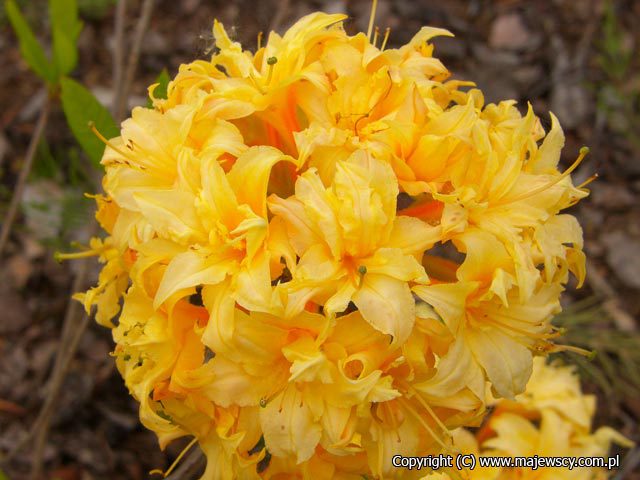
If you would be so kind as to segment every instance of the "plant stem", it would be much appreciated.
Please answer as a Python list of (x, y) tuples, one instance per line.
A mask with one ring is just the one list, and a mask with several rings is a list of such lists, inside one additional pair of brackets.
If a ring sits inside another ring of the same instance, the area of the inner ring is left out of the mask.
[(115, 24), (115, 41), (113, 53), (113, 81), (114, 99), (112, 105), (112, 113), (118, 123), (121, 119), (118, 110), (122, 96), (122, 92), (124, 77), (124, 27), (126, 16), (126, 8), (127, 0), (119, 0), (116, 7)]
[(47, 97), (41, 111), (33, 134), (30, 141), (24, 163), (20, 172), (7, 214), (5, 216), (0, 233), (0, 259), (1, 259), (8, 241), (10, 232), (17, 213), (28, 177), (31, 171), (38, 145), (44, 133), (50, 110), (50, 98)]
[(130, 54), (128, 60), (127, 68), (125, 73), (121, 91), (121, 95), (116, 105), (116, 118), (119, 119), (123, 117), (129, 95), (129, 91), (133, 82), (134, 77), (138, 63), (142, 44), (153, 10), (155, 0), (144, 0), (141, 10), (141, 15), (137, 23)]

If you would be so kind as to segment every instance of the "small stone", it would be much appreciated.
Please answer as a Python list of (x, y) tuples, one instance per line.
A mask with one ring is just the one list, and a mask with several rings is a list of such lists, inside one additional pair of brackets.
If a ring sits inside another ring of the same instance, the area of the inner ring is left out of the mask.
[(511, 12), (498, 16), (492, 24), (488, 42), (491, 47), (495, 49), (522, 51), (532, 49), (539, 45), (539, 37), (535, 35), (527, 28), (522, 19), (521, 15), (515, 12)]
[(623, 281), (626, 285), (633, 288), (640, 289), (640, 239), (634, 238), (622, 231), (616, 231), (603, 236), (602, 241), (607, 248), (606, 257), (607, 262), (618, 278)]

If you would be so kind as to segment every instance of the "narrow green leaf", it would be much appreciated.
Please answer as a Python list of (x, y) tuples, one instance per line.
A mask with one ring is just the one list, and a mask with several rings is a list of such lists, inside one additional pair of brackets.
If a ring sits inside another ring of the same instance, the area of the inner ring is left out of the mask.
[(6, 475), (1, 469), (0, 471), (0, 480), (9, 480), (7, 476)]
[(76, 66), (78, 57), (77, 44), (77, 39), (82, 29), (82, 24), (78, 19), (78, 8), (76, 0), (49, 0), (49, 7), (53, 36), (53, 54), (57, 72), (58, 75), (65, 75), (71, 72)]
[(48, 60), (41, 45), (13, 0), (6, 0), (5, 5), (5, 9), (10, 21), (19, 41), (21, 55), (33, 71), (44, 80), (51, 84), (55, 83), (56, 79), (55, 68)]
[(57, 75), (65, 75), (73, 71), (77, 63), (78, 55), (76, 44), (74, 40), (68, 36), (64, 34), (60, 28), (54, 26), (53, 33), (53, 54)]
[(90, 91), (77, 82), (64, 76), (61, 80), (62, 93), (61, 97), (64, 112), (68, 123), (76, 139), (96, 167), (101, 168), (100, 163), (105, 147), (104, 143), (91, 132), (90, 124), (92, 122), (101, 134), (108, 139), (119, 135), (119, 130), (109, 112), (95, 97)]
[(51, 19), (51, 24), (56, 27), (60, 27), (68, 36), (77, 38), (78, 34), (80, 33), (81, 23), (78, 18), (78, 8), (76, 0), (49, 0), (49, 11)]
[(158, 99), (166, 99), (167, 97), (168, 84), (170, 80), (168, 72), (165, 67), (156, 78), (154, 84), (152, 87), (153, 89), (148, 100), (147, 105), (148, 108), (153, 108), (153, 102), (151, 97)]

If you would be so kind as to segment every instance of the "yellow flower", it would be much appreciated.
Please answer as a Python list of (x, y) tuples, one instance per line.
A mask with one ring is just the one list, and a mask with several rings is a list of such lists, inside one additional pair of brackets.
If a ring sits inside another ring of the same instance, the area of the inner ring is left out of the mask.
[[(572, 185), (569, 171), (556, 170), (564, 137), (555, 117), (546, 136), (531, 108), (523, 117), (511, 101), (485, 105), (483, 95), (471, 82), (448, 80), (449, 72), (433, 54), (432, 38), (448, 31), (423, 27), (408, 44), (394, 50), (366, 34), (347, 35), (341, 23), (345, 16), (314, 13), (299, 20), (282, 36), (272, 32), (253, 54), (231, 39), (218, 21), (213, 28), (217, 50), (210, 60), (183, 65), (168, 87), (168, 99), (152, 98), (154, 109), (136, 108), (122, 126), (121, 136), (106, 141), (104, 195), (96, 197), (99, 221), (110, 236), (75, 256), (99, 255), (104, 265), (97, 286), (78, 296), (88, 311), (97, 304), (97, 322), (113, 328), (116, 363), (131, 393), (140, 403), (140, 420), (157, 434), (162, 447), (180, 436), (192, 436), (209, 460), (202, 480), (241, 478), (409, 478), (406, 471), (392, 467), (393, 454), (412, 456), (455, 452), (462, 440), (455, 428), (480, 425), (487, 408), (486, 385), (499, 397), (522, 400), (525, 409), (544, 408), (545, 429), (562, 421), (579, 421), (584, 448), (609, 441), (604, 433), (593, 441), (587, 432), (592, 405), (578, 394), (574, 383), (566, 390), (555, 384), (553, 401), (540, 386), (519, 397), (531, 375), (534, 355), (554, 349), (550, 318), (560, 310), (559, 296), (572, 272), (581, 282), (584, 276), (581, 229), (573, 217), (558, 213), (587, 194)], [(505, 413), (492, 444), (496, 449), (517, 422), (527, 439), (547, 435)], [(532, 382), (544, 383), (545, 374), (538, 372)], [(472, 478), (494, 478), (485, 471)]]
[(416, 257), (437, 241), (439, 230), (415, 219), (395, 216), (397, 191), (395, 187), (393, 173), (388, 166), (357, 151), (348, 160), (337, 164), (333, 184), (327, 188), (314, 170), (308, 170), (296, 181), (296, 195), (284, 200), (274, 196), (270, 201), (270, 208), (273, 213), (284, 219), (291, 244), (300, 261), (295, 265), (288, 265), (293, 277), (292, 281), (281, 286), (287, 294), (288, 314), (300, 312), (309, 300), (323, 305), (326, 314), (331, 315), (345, 311), (351, 300), (362, 313), (363, 317), (378, 330), (392, 336), (394, 342), (404, 343), (412, 329), (415, 308), (408, 282), (424, 282), (428, 279)]
[[(531, 461), (538, 457), (565, 457), (569, 458), (600, 457), (606, 458), (613, 443), (626, 448), (632, 447), (633, 443), (609, 427), (602, 427), (591, 433), (591, 422), (595, 412), (595, 396), (582, 394), (578, 376), (571, 367), (563, 366), (557, 362), (548, 365), (543, 358), (538, 357), (534, 361), (533, 373), (524, 393), (517, 396), (515, 400), (494, 400), (494, 409), (482, 427), (475, 435), (465, 429), (459, 429), (453, 432), (453, 450), (458, 454), (473, 454), (477, 457), (527, 457)], [(421, 480), (450, 480), (457, 478), (472, 480), (585, 479), (607, 479), (616, 471), (593, 467), (542, 467), (538, 468), (524, 467), (481, 467), (477, 465), (475, 469), (465, 469), (459, 472), (448, 469), (426, 475)]]
[[(609, 427), (602, 427), (591, 433), (591, 424), (595, 411), (595, 396), (582, 394), (578, 377), (573, 368), (564, 366), (557, 363), (547, 364), (543, 358), (536, 358), (532, 375), (525, 392), (517, 397), (515, 401), (497, 400), (494, 412), (478, 435), (482, 449), (486, 455), (568, 457), (607, 457), (612, 442), (627, 448), (634, 444)], [(536, 471), (529, 468), (505, 469), (499, 478), (557, 478), (578, 479), (607, 478), (612, 472), (597, 468), (552, 468), (542, 468)]]
[(85, 293), (76, 293), (73, 298), (83, 303), (86, 311), (90, 312), (92, 306), (96, 304), (97, 310), (95, 318), (98, 323), (106, 327), (113, 327), (111, 319), (117, 315), (120, 310), (120, 299), (126, 290), (129, 282), (128, 271), (133, 260), (131, 252), (127, 251), (122, 255), (113, 245), (113, 237), (109, 237), (103, 241), (97, 238), (90, 239), (90, 247), (87, 251), (76, 254), (60, 255), (59, 258), (78, 258), (88, 256), (98, 256), (100, 262), (105, 264), (100, 273), (97, 286), (90, 289)]

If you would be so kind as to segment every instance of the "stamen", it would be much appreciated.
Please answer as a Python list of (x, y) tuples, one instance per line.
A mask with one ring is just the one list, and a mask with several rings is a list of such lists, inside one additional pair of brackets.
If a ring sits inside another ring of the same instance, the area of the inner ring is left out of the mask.
[(257, 36), (257, 50), (260, 50), (262, 45), (263, 33), (264, 32), (260, 31)]
[(380, 50), (383, 51), (384, 51), (385, 48), (390, 34), (390, 27), (387, 27), (385, 30), (384, 38), (383, 39)]
[(254, 72), (250, 72), (249, 75), (251, 79), (256, 87), (260, 92), (260, 93), (264, 95), (266, 92), (262, 87), (260, 84), (260, 83), (253, 73)]
[(420, 415), (408, 402), (401, 398), (398, 399), (403, 405), (420, 423), (430, 435), (444, 450), (448, 450), (447, 445), (440, 439), (426, 422)]
[(500, 206), (523, 200), (531, 197), (552, 187), (566, 177), (576, 169), (589, 152), (589, 147), (581, 147), (579, 156), (567, 170), (550, 182), (544, 185), (505, 201), (499, 201), (492, 204), (495, 206)]
[(56, 262), (61, 263), (62, 261), (75, 259), (86, 258), (100, 255), (103, 251), (95, 250), (87, 250), (85, 251), (72, 253), (68, 253), (54, 252), (54, 258)]
[(550, 353), (553, 353), (566, 351), (578, 354), (586, 357), (590, 360), (594, 360), (598, 353), (594, 350), (587, 350), (582, 348), (569, 345), (559, 345), (555, 344), (553, 349), (549, 350)]
[(591, 183), (592, 182), (599, 178), (599, 174), (597, 173), (595, 173), (582, 183), (578, 186), (575, 188), (580, 189), (581, 189), (585, 187)]
[(379, 36), (379, 33), (380, 31), (378, 26), (376, 26), (374, 30), (374, 36), (372, 41), (372, 45), (375, 47), (376, 44)]
[(414, 394), (415, 397), (418, 401), (427, 411), (446, 435), (451, 438), (451, 434), (449, 430), (435, 413), (432, 409), (421, 396), (419, 392), (407, 383), (403, 382), (405, 387)]
[(369, 23), (367, 33), (367, 37), (371, 42), (371, 33), (372, 35), (374, 21), (377, 8), (377, 0), (373, 0), (372, 2), (372, 6)]
[(398, 427), (397, 420), (393, 411), (390, 406), (389, 402), (385, 402), (382, 404), (386, 411), (386, 413), (390, 419), (391, 425), (396, 435), (397, 442), (400, 443), (401, 439), (398, 431)]
[(87, 124), (95, 136), (99, 139), (107, 146), (118, 153), (125, 158), (134, 163), (136, 163), (135, 158), (131, 157), (126, 153), (114, 145), (99, 132), (96, 127), (94, 122), (92, 120)]
[(172, 464), (167, 470), (163, 472), (162, 470), (158, 469), (151, 470), (149, 473), (150, 475), (154, 474), (158, 474), (163, 476), (164, 478), (168, 477), (171, 473), (176, 467), (180, 461), (184, 456), (193, 446), (198, 441), (197, 437), (193, 437), (195, 438), (185, 447)]
[(369, 117), (369, 113), (365, 113), (367, 114), (364, 114), (354, 122), (354, 135), (357, 137), (359, 137), (358, 127), (358, 123), (362, 120)]
[(358, 123), (362, 120), (369, 117), (375, 108), (383, 102), (389, 95), (393, 86), (393, 81), (390, 74), (387, 70), (387, 74), (389, 78), (389, 86), (387, 90), (383, 96), (372, 106), (370, 110), (355, 121), (354, 126), (354, 135), (358, 137), (359, 136), (358, 129)]
[[(281, 387), (265, 397), (262, 397), (259, 401), (259, 405), (261, 408), (265, 408), (271, 401), (281, 393), (283, 392), (283, 390), (287, 387)], [(282, 402), (284, 399), (284, 394), (281, 400), (280, 410), (281, 408), (282, 410)]]
[(491, 324), (499, 328), (504, 328), (518, 334), (525, 336), (542, 340), (546, 340), (557, 337), (561, 335), (559, 332), (542, 333), (538, 333), (530, 332), (526, 330), (519, 328), (509, 324), (496, 321), (487, 317), (482, 319), (481, 322)]
[(278, 61), (277, 57), (273, 56), (267, 59), (267, 63), (269, 67), (266, 83), (267, 87), (270, 84), (274, 68), (274, 66)]

